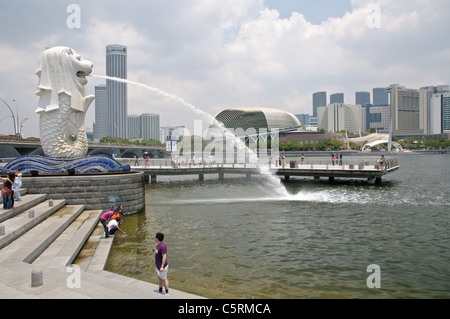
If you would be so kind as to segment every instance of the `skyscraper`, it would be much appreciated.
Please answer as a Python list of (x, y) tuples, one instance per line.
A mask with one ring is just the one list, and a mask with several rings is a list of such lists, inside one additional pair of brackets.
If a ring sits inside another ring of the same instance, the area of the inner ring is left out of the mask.
[[(108, 120), (109, 124), (108, 133), (108, 137), (127, 138), (127, 84), (109, 80), (107, 80), (106, 84), (108, 107)], [(119, 44), (115, 44), (106, 46), (106, 76), (115, 77), (123, 79), (127, 79), (127, 47)]]
[(374, 88), (373, 91), (373, 106), (388, 106), (390, 105), (389, 100), (389, 95), (384, 87), (380, 88)]
[(313, 94), (313, 117), (317, 117), (317, 108), (320, 107), (327, 106), (327, 93), (325, 92), (318, 92)]
[(147, 113), (141, 115), (141, 135), (143, 139), (150, 139), (159, 140), (160, 138), (160, 118), (158, 114), (151, 114)]
[(356, 92), (355, 95), (355, 100), (357, 105), (362, 105), (360, 106), (364, 107), (369, 104), (370, 104), (370, 92)]
[(128, 115), (128, 139), (149, 139), (160, 140), (160, 115), (156, 114), (145, 113), (140, 115)]
[(95, 86), (95, 122), (93, 132), (94, 130), (94, 140), (99, 140), (103, 138), (108, 136), (109, 132), (108, 131), (108, 101), (107, 94), (106, 85), (101, 85)]
[[(423, 104), (424, 110), (423, 125), (425, 134), (434, 134), (433, 132), (441, 130), (437, 127), (433, 128), (433, 127), (436, 122), (436, 118), (431, 119), (437, 115), (434, 109), (434, 113), (432, 115), (432, 99), (434, 94), (442, 94), (450, 92), (450, 85), (440, 85), (438, 86), (429, 86), (420, 88), (421, 96), (421, 103)], [(436, 107), (436, 105), (433, 106)]]
[(423, 119), (425, 115), (423, 104), (420, 98), (420, 91), (415, 89), (408, 89), (397, 84), (393, 84), (385, 90), (390, 93), (391, 114), (393, 131), (394, 135), (401, 136), (411, 136), (424, 134)]
[(142, 138), (141, 133), (141, 116), (137, 115), (128, 115), (128, 124), (127, 122), (128, 128), (128, 139), (138, 139)]
[(362, 107), (359, 105), (349, 105), (338, 103), (334, 103), (324, 107), (318, 108), (318, 128), (326, 131), (337, 132), (345, 130), (353, 133), (357, 133), (361, 132), (362, 128)]
[(340, 103), (343, 104), (344, 102), (344, 94), (342, 93), (336, 93), (331, 95), (330, 96), (330, 104), (336, 103)]
[(445, 133), (450, 133), (450, 93), (443, 93), (442, 96), (442, 131)]

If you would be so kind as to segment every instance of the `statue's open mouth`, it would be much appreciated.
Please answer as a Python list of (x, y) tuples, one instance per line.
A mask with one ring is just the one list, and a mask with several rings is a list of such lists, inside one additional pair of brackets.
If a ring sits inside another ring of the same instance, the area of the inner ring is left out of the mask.
[(83, 71), (80, 71), (76, 73), (77, 77), (84, 78), (88, 75), (87, 73)]

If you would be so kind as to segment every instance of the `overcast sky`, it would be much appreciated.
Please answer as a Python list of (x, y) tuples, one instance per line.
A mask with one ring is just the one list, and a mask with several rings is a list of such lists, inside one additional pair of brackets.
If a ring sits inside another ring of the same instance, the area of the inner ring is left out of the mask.
[[(226, 108), (251, 106), (274, 107), (294, 113), (312, 113), (312, 93), (323, 90), (331, 93), (344, 92), (346, 103), (355, 103), (354, 93), (397, 83), (412, 88), (430, 85), (449, 84), (450, 68), (450, 4), (448, 0), (206, 0), (38, 0), (0, 0), (0, 95), (19, 115), (21, 121), (29, 117), (23, 124), (23, 136), (39, 136), (39, 116), (34, 113), (38, 100), (34, 94), (38, 81), (35, 73), (39, 56), (45, 47), (62, 45), (71, 47), (94, 64), (94, 74), (105, 75), (105, 49), (108, 44), (118, 43), (128, 46), (128, 78), (163, 90), (181, 97), (190, 103), (214, 115)], [(156, 113), (161, 115), (161, 125), (186, 125), (191, 128), (198, 116), (170, 100), (155, 95), (138, 87), (129, 86), (128, 114)], [(0, 133), (11, 134), (14, 129), (8, 108), (0, 101)], [(68, 28), (67, 21), (71, 14), (66, 11), (70, 4), (78, 5), (81, 13), (80, 28)], [(93, 94), (95, 85), (102, 84), (104, 80), (91, 78), (86, 88), (88, 93)], [(87, 114), (86, 127), (92, 130), (95, 103)]]

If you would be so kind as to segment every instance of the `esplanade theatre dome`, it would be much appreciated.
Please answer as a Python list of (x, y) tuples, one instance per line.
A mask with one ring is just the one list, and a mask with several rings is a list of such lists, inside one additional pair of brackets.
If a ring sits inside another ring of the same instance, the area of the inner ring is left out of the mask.
[(244, 108), (234, 108), (225, 110), (221, 112), (215, 117), (219, 122), (223, 123), (226, 128), (232, 128), (234, 129), (241, 128), (246, 131), (249, 128), (253, 128), (257, 129), (264, 128), (268, 130), (275, 129), (279, 129), (280, 131), (291, 130), (299, 128), (301, 124), (297, 118), (291, 113), (281, 110), (273, 108), (267, 108), (248, 107)]

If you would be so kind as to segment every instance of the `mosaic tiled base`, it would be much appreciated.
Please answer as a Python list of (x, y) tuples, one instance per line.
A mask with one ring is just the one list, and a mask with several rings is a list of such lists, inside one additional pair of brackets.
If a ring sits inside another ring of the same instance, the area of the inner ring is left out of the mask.
[(123, 166), (118, 161), (108, 156), (100, 155), (98, 156), (90, 156), (77, 159), (64, 160), (60, 159), (56, 159), (40, 156), (27, 156), (16, 158), (10, 162), (1, 169), (1, 174), (6, 174), (17, 169), (21, 170), (22, 174), (26, 175), (31, 174), (32, 171), (38, 171), (39, 173), (58, 174), (67, 174), (72, 168), (78, 174), (101, 173), (113, 172), (130, 171), (130, 166), (128, 165)]

